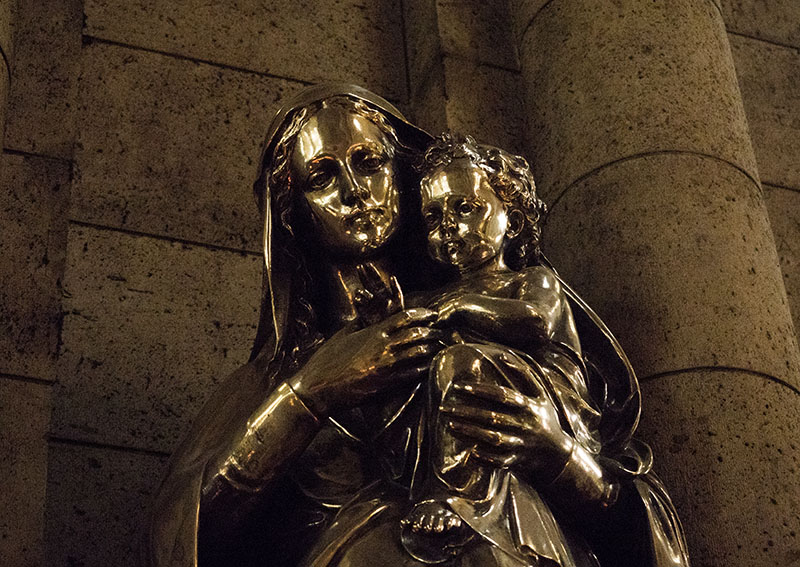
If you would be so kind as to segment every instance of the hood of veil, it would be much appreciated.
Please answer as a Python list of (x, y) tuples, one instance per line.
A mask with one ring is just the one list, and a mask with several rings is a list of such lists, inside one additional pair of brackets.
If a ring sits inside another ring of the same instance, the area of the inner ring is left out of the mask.
[(274, 187), (270, 187), (269, 171), (272, 165), (275, 150), (292, 119), (299, 110), (329, 98), (343, 96), (365, 103), (382, 114), (395, 130), (400, 144), (408, 148), (423, 151), (432, 138), (428, 133), (410, 123), (395, 106), (381, 97), (361, 87), (345, 83), (324, 83), (306, 88), (285, 103), (280, 109), (270, 125), (263, 148), (257, 180), (254, 184), (254, 191), (263, 213), (263, 257), (264, 263), (261, 306), (257, 333), (251, 353), (251, 360), (263, 357), (273, 361), (281, 355), (289, 322), (289, 312), (291, 301), (292, 264), (286, 256), (285, 252), (275, 241), (274, 223), (279, 222), (273, 204)]

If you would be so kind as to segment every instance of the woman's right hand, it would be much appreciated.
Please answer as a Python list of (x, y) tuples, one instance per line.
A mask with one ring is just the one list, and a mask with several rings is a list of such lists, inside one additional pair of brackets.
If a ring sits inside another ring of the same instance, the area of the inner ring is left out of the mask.
[(381, 322), (357, 331), (345, 328), (329, 338), (288, 382), (290, 386), (300, 398), (319, 418), (337, 410), (357, 406), (375, 394), (384, 392), (417, 378), (428, 371), (432, 357), (444, 347), (444, 332), (429, 327), (436, 319), (437, 313), (428, 309), (419, 308), (402, 311)]

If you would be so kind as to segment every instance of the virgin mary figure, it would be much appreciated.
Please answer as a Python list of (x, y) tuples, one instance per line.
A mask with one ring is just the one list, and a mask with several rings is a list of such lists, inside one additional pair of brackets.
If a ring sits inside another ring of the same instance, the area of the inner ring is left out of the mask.
[[(432, 139), (383, 98), (356, 86), (336, 84), (309, 87), (280, 110), (268, 132), (255, 191), (264, 219), (264, 280), (259, 326), (249, 362), (233, 373), (209, 399), (173, 456), (155, 502), (144, 545), (144, 564), (152, 567), (243, 566), (423, 565), (403, 548), (399, 520), (411, 509), (410, 484), (425, 455), (422, 389), (433, 358), (443, 347), (443, 332), (430, 326), (437, 314), (425, 308), (404, 309), (401, 291), (432, 289), (442, 276), (424, 257), (412, 162)], [(624, 354), (598, 317), (564, 284), (564, 292), (573, 305), (579, 338), (586, 346), (585, 372), (598, 413), (600, 443), (591, 463), (619, 487), (615, 501), (598, 507), (577, 497), (585, 470), (572, 466), (561, 486), (552, 488), (554, 515), (570, 536), (553, 544), (568, 549), (568, 566), (688, 565), (683, 539), (669, 498), (650, 471), (649, 451), (631, 438), (639, 416), (638, 384)], [(492, 540), (489, 533), (481, 533), (472, 547), (450, 561), (454, 565), (546, 565), (534, 557), (527, 563)], [(569, 510), (569, 501), (580, 502), (581, 510)], [(553, 435), (552, 431), (536, 430), (537, 436)]]

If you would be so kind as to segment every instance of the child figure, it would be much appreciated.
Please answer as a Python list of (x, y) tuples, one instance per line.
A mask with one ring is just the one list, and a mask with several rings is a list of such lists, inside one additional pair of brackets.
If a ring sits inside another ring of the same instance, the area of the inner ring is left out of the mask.
[(492, 541), (494, 547), (507, 553), (502, 565), (572, 565), (562, 531), (535, 489), (555, 480), (576, 448), (594, 455), (599, 451), (596, 428), (600, 417), (588, 395), (579, 342), (568, 302), (553, 271), (535, 263), (539, 255), (539, 217), (545, 206), (535, 195), (532, 174), (524, 159), (493, 148), (477, 145), (472, 139), (443, 135), (425, 152), (420, 190), (423, 216), (428, 233), (428, 251), (436, 261), (457, 269), (459, 276), (449, 285), (413, 302), (439, 312), (437, 327), (453, 331), (454, 343), (439, 353), (432, 363), (428, 388), (427, 439), (427, 470), (415, 475), (411, 495), (416, 504), (403, 521), (402, 541), (409, 553), (426, 564), (449, 561), (478, 535)]

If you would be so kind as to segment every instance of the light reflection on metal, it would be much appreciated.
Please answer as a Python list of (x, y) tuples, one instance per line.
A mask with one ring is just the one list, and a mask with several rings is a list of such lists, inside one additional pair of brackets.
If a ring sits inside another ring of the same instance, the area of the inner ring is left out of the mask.
[[(539, 221), (544, 211), (525, 160), (466, 138), (446, 136), (433, 140), (375, 94), (347, 84), (310, 87), (281, 110), (270, 129), (255, 192), (265, 214), (265, 281), (259, 328), (251, 361), (223, 383), (173, 457), (157, 501), (145, 548), (146, 563), (153, 566), (280, 565), (327, 566), (456, 564), (498, 566), (615, 567), (619, 565), (688, 566), (685, 544), (675, 511), (663, 486), (652, 474), (649, 447), (631, 438), (638, 422), (640, 395), (630, 363), (604, 324), (558, 276), (539, 250)], [(635, 534), (617, 529), (635, 524)]]

